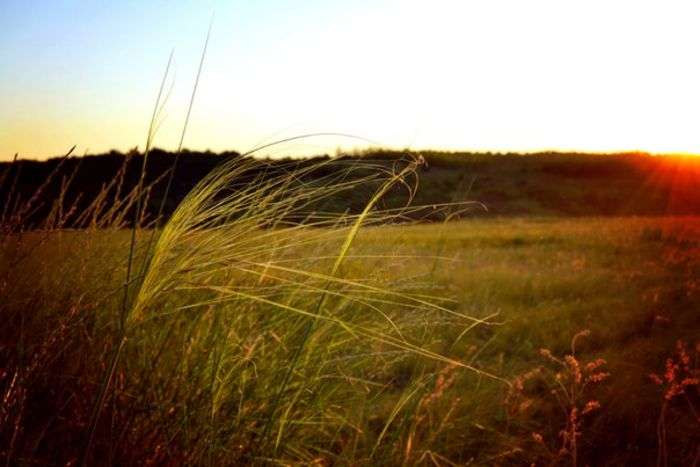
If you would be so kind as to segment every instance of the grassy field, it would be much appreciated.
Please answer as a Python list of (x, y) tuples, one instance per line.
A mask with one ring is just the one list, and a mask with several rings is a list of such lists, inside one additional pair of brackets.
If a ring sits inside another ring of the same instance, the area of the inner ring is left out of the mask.
[[(129, 235), (127, 231), (70, 231), (25, 234), (4, 239), (0, 399), (0, 454), (9, 465), (74, 464), (83, 458), (96, 398), (117, 347), (121, 349), (93, 434), (87, 463), (172, 465), (181, 463), (211, 465), (246, 463), (388, 465), (694, 465), (700, 457), (697, 379), (700, 350), (700, 218), (627, 218), (497, 218), (436, 224), (363, 227), (331, 280), (323, 271), (332, 269), (344, 236), (328, 236), (333, 229), (294, 231), (278, 228), (229, 232), (240, 251), (220, 257), (228, 266), (201, 268), (200, 254), (209, 247), (200, 235), (177, 239), (172, 247), (180, 257), (190, 255), (191, 266), (182, 266), (175, 281), (162, 279), (172, 272), (169, 263), (150, 265), (155, 272), (151, 298), (132, 298), (133, 310), (126, 318), (121, 308)], [(137, 245), (146, 243), (150, 232), (140, 230)]]

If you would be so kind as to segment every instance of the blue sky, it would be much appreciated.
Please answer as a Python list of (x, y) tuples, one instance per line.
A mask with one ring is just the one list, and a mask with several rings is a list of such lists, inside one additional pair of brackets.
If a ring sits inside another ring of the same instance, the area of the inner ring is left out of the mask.
[[(170, 50), (175, 49), (171, 94), (156, 145), (171, 148), (177, 144), (209, 20), (215, 14), (210, 45), (185, 146), (198, 149), (246, 149), (260, 141), (307, 132), (328, 131), (354, 133), (389, 146), (481, 150), (646, 150), (656, 152), (700, 152), (698, 112), (700, 73), (696, 50), (700, 40), (697, 7), (690, 1), (534, 1), (483, 0), (461, 1), (222, 1), (2, 1), (0, 11), (0, 160), (19, 152), (24, 158), (56, 155), (77, 143), (79, 153), (143, 146), (152, 107)], [(285, 151), (316, 152), (357, 145), (351, 140), (328, 138), (308, 142)]]

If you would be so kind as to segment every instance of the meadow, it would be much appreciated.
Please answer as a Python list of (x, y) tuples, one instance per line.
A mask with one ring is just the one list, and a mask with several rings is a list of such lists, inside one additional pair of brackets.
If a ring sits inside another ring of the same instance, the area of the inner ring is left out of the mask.
[[(154, 104), (144, 148), (73, 157), (74, 145), (65, 155), (39, 161), (17, 155), (0, 165), (0, 463), (9, 466), (479, 466), (700, 466), (700, 158), (688, 154), (482, 153), (381, 148), (359, 135), (314, 132), (284, 138), (276, 131), (248, 152), (189, 151), (184, 146), (212, 29), (212, 15), (177, 144), (171, 152), (154, 146), (175, 88), (174, 48), (170, 54)], [(424, 128), (476, 147), (628, 147), (693, 147), (689, 95), (679, 77), (694, 75), (668, 52), (693, 41), (676, 34), (656, 34), (652, 48), (644, 45), (656, 22), (674, 24), (654, 9), (639, 14), (628, 31), (628, 9), (569, 13), (540, 27), (520, 21), (518, 10), (497, 8), (498, 33), (464, 26), (458, 10), (427, 8), (458, 19), (445, 23), (407, 8), (373, 8), (356, 15), (344, 6), (337, 24), (308, 9), (259, 7), (262, 29), (240, 7), (222, 23), (233, 29), (211, 50), (228, 71), (216, 70), (195, 145), (212, 144), (312, 116), (320, 122), (333, 109), (343, 119), (354, 116), (373, 133), (417, 119), (414, 142)], [(187, 33), (201, 4), (180, 21), (158, 9), (131, 14), (112, 7), (103, 18), (93, 7), (57, 12), (47, 4), (26, 14), (49, 22), (41, 28), (20, 28), (12, 50), (20, 50), (9, 101), (25, 111), (7, 116), (17, 148), (54, 147), (57, 133), (99, 144), (130, 139), (139, 107), (127, 95), (141, 96), (150, 64), (120, 60), (160, 50), (158, 26)], [(322, 139), (374, 146), (319, 155)], [(653, 70), (675, 69), (661, 99), (647, 99), (665, 78)], [(455, 60), (473, 40), (454, 32), (477, 31), (477, 55)], [(391, 11), (372, 40), (371, 9)], [(489, 23), (477, 10), (464, 17), (477, 26)], [(533, 17), (562, 16), (549, 5)], [(382, 64), (392, 62), (398, 73), (393, 79)], [(520, 33), (502, 19), (527, 25)], [(40, 100), (22, 87), (34, 83)], [(309, 28), (291, 21), (309, 16)], [(173, 145), (172, 132), (157, 139)], [(429, 88), (429, 99), (412, 99)], [(324, 125), (343, 125), (333, 116)], [(267, 51), (282, 50), (282, 61)]]
[(358, 189), (358, 185), (330, 171), (330, 183), (307, 184), (287, 175), (273, 182), (254, 183), (230, 193), (221, 190), (241, 172), (218, 184), (222, 172), (198, 185), (162, 229), (131, 229), (107, 209), (94, 207), (95, 216), (110, 216), (110, 222), (79, 230), (58, 228), (5, 232), (2, 244), (2, 325), (0, 344), (0, 454), (8, 465), (225, 465), (248, 464), (311, 465), (697, 465), (700, 460), (698, 369), (700, 362), (700, 219), (696, 217), (490, 217), (422, 223), (404, 211), (374, 210), (380, 198), (413, 173), (398, 169), (372, 188), (366, 209), (357, 214), (302, 213), (307, 200)]

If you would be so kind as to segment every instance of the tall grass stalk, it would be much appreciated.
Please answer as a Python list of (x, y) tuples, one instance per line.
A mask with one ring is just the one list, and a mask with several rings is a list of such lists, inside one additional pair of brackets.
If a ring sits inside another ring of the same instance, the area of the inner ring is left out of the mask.
[(148, 157), (155, 133), (158, 112), (161, 107), (161, 99), (172, 61), (174, 52), (171, 52), (161, 81), (149, 126), (140, 175), (135, 191), (136, 195), (136, 204), (133, 214), (125, 279), (123, 287), (122, 305), (119, 322), (119, 335), (106, 374), (103, 379), (94, 404), (88, 427), (87, 437), (80, 464), (86, 465), (103, 405), (114, 375), (126, 338), (126, 331), (125, 327), (129, 304), (129, 294), (132, 282), (132, 267), (136, 245), (136, 234), (142, 214), (143, 204), (142, 192), (146, 174)]
[[(400, 218), (415, 208), (407, 207), (389, 214), (373, 209), (383, 195), (416, 171), (417, 163), (408, 161), (402, 168), (391, 169), (378, 165), (332, 161), (307, 167), (291, 163), (284, 169), (269, 169), (261, 179), (259, 170), (265, 163), (248, 160), (233, 160), (221, 165), (192, 190), (163, 229), (154, 248), (151, 262), (127, 322), (129, 329), (137, 333), (151, 322), (175, 318), (178, 314), (217, 309), (216, 313), (233, 313), (236, 333), (255, 333), (255, 342), (278, 340), (292, 353), (274, 351), (282, 371), (258, 378), (272, 397), (260, 407), (265, 416), (261, 426), (250, 434), (266, 454), (274, 457), (291, 431), (298, 431), (293, 415), (304, 399), (306, 390), (294, 374), (315, 373), (326, 366), (323, 355), (362, 341), (470, 369), (488, 377), (495, 376), (412, 342), (410, 326), (427, 313), (447, 314), (465, 321), (485, 323), (445, 308), (424, 295), (390, 289), (350, 277), (343, 271), (345, 262), (352, 259), (351, 248), (361, 226), (384, 224)], [(361, 213), (354, 215), (318, 210), (325, 199), (360, 190), (365, 186), (376, 186)], [(235, 372), (228, 372), (231, 386), (237, 387)], [(165, 307), (173, 310), (165, 314), (157, 311)], [(254, 324), (243, 324), (248, 318), (253, 317)], [(277, 435), (268, 439), (273, 427)], [(271, 449), (263, 448), (274, 442)]]

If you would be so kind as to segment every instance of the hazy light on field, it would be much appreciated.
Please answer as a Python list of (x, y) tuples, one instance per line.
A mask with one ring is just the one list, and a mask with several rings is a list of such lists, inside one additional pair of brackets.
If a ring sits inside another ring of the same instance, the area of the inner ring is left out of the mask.
[[(79, 152), (143, 147), (149, 115), (168, 54), (175, 46), (175, 78), (166, 118), (155, 144), (171, 149), (177, 142), (210, 14), (215, 11), (213, 33), (186, 146), (198, 149), (247, 149), (261, 140), (307, 132), (334, 131), (357, 134), (389, 146), (444, 149), (532, 151), (546, 149), (605, 151), (638, 149), (656, 152), (700, 152), (700, 77), (698, 9), (691, 1), (387, 1), (149, 2), (28, 2), (11, 0), (0, 3), (0, 158), (7, 159), (17, 152), (29, 157), (53, 156), (78, 143)], [(297, 150), (306, 154), (355, 145), (351, 140), (326, 139)]]

